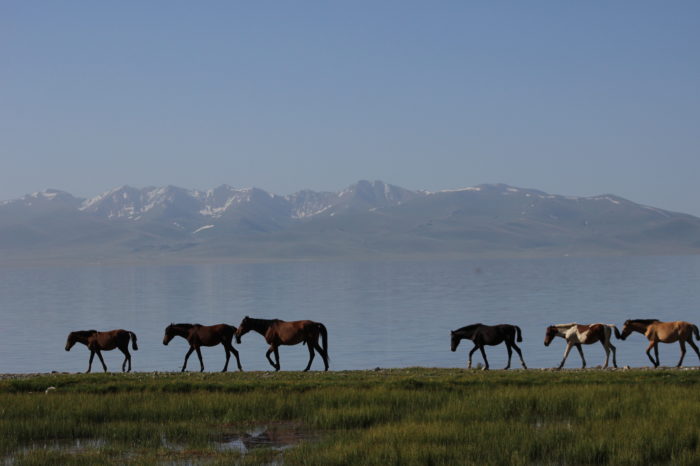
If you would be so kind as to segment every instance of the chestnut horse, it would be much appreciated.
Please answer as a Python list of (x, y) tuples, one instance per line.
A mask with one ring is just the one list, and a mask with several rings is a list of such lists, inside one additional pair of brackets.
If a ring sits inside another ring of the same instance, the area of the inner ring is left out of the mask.
[[(697, 326), (688, 322), (682, 321), (664, 322), (654, 319), (637, 319), (633, 320), (627, 320), (624, 324), (622, 332), (621, 339), (624, 340), (634, 331), (641, 333), (646, 336), (650, 343), (646, 351), (647, 355), (655, 368), (660, 365), (658, 350), (658, 342), (668, 343), (679, 342), (681, 350), (681, 356), (676, 368), (681, 366), (686, 352), (685, 343), (689, 343), (700, 359), (700, 351), (692, 340), (693, 332), (697, 340), (700, 340), (700, 333)], [(653, 347), (656, 359), (652, 358), (650, 352)]]
[(517, 333), (517, 341), (522, 342), (521, 331), (519, 327), (514, 325), (504, 324), (493, 326), (489, 326), (478, 323), (466, 326), (457, 330), (451, 331), (451, 351), (455, 352), (459, 344), (462, 339), (469, 339), (474, 342), (474, 346), (469, 353), (467, 369), (471, 369), (472, 363), (472, 355), (479, 348), (485, 363), (484, 370), (488, 370), (489, 366), (484, 349), (484, 345), (494, 346), (505, 342), (508, 354), (508, 365), (503, 369), (509, 369), (511, 364), (512, 348), (514, 348), (518, 354), (523, 368), (527, 369), (520, 349), (515, 342)]
[(111, 350), (118, 348), (125, 356), (122, 366), (122, 371), (126, 371), (126, 366), (128, 361), (128, 372), (131, 372), (131, 356), (128, 349), (129, 340), (131, 339), (133, 350), (138, 350), (136, 335), (133, 332), (121, 329), (103, 332), (99, 332), (95, 330), (77, 331), (71, 332), (68, 336), (65, 348), (68, 352), (77, 343), (81, 343), (87, 346), (90, 351), (89, 365), (87, 373), (90, 373), (94, 355), (97, 354), (105, 372), (107, 372), (107, 367), (103, 359), (101, 352)]
[(617, 368), (616, 357), (616, 348), (610, 341), (613, 330), (616, 338), (620, 338), (620, 333), (615, 325), (597, 323), (588, 325), (582, 325), (575, 323), (568, 324), (560, 324), (547, 327), (545, 336), (544, 345), (548, 346), (556, 336), (566, 339), (567, 343), (563, 358), (558, 368), (559, 370), (563, 367), (572, 347), (575, 346), (580, 354), (582, 362), (582, 368), (586, 368), (586, 363), (582, 349), (580, 344), (592, 344), (598, 342), (602, 344), (606, 354), (605, 362), (603, 368), (608, 368), (610, 350), (612, 350), (614, 368)]
[[(240, 344), (242, 336), (252, 330), (262, 335), (270, 346), (266, 354), (267, 359), (277, 372), (281, 369), (278, 349), (279, 345), (295, 345), (299, 343), (307, 345), (309, 352), (309, 361), (304, 371), (308, 371), (315, 356), (314, 350), (318, 351), (323, 359), (326, 372), (329, 367), (328, 358), (327, 329), (323, 324), (309, 320), (293, 321), (288, 322), (277, 319), (257, 319), (246, 316), (241, 322), (235, 335), (236, 341)], [(269, 357), (274, 351), (276, 363)], [(322, 346), (318, 344), (320, 336), (322, 340)]]
[(182, 337), (188, 341), (190, 348), (185, 357), (181, 372), (185, 371), (188, 359), (194, 350), (196, 351), (201, 367), (200, 372), (204, 371), (204, 365), (200, 349), (203, 345), (209, 347), (223, 344), (226, 355), (226, 362), (222, 372), (226, 372), (228, 367), (230, 357), (230, 353), (234, 353), (239, 371), (243, 371), (240, 361), (238, 351), (232, 346), (232, 341), (236, 328), (226, 324), (222, 324), (207, 326), (185, 323), (175, 324), (171, 323), (165, 330), (163, 344), (166, 345), (176, 336)]

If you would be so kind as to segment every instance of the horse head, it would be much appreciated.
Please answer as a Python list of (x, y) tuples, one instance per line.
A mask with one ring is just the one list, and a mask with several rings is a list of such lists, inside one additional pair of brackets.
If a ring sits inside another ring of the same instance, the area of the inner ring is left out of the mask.
[(626, 320), (623, 325), (623, 328), (620, 337), (621, 340), (624, 340), (635, 330), (633, 324), (631, 320)]
[(558, 335), (558, 329), (554, 326), (548, 326), (546, 330), (545, 336), (544, 343), (545, 346), (549, 346), (554, 338)]
[(455, 352), (460, 343), (461, 339), (458, 334), (454, 331), (451, 331), (451, 352)]
[(236, 330), (235, 335), (235, 339), (237, 344), (241, 344), (241, 338), (244, 334), (248, 333), (251, 329), (250, 324), (251, 326), (251, 320), (249, 316), (245, 316)]
[(168, 344), (176, 335), (174, 329), (175, 325), (172, 322), (170, 325), (165, 328), (165, 330), (163, 342), (164, 345), (168, 345)]
[(75, 344), (77, 342), (75, 333), (71, 332), (68, 336), (65, 348), (66, 351), (70, 351), (70, 350)]

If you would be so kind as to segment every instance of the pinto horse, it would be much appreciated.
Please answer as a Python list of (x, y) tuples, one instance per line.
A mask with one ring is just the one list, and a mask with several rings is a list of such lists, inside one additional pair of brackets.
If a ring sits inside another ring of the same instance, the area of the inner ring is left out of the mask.
[[(647, 355), (655, 368), (660, 365), (658, 350), (658, 342), (668, 343), (679, 342), (681, 350), (681, 356), (676, 368), (681, 366), (686, 352), (685, 343), (689, 343), (700, 359), (700, 352), (695, 344), (692, 340), (693, 332), (696, 339), (700, 341), (700, 333), (697, 326), (688, 322), (682, 321), (664, 322), (654, 319), (637, 319), (633, 320), (627, 320), (624, 324), (621, 339), (624, 340), (634, 331), (638, 332), (646, 336), (650, 343), (646, 351)], [(652, 358), (650, 352), (653, 347), (656, 359)]]
[[(262, 335), (270, 346), (266, 354), (267, 359), (277, 372), (281, 369), (278, 349), (279, 345), (295, 345), (299, 343), (305, 344), (309, 351), (309, 361), (304, 371), (308, 371), (315, 356), (315, 350), (319, 352), (323, 360), (326, 372), (329, 367), (327, 328), (323, 324), (309, 320), (292, 321), (288, 322), (277, 319), (257, 319), (246, 316), (241, 322), (235, 335), (236, 341), (240, 344), (242, 336), (252, 330)], [(275, 353), (276, 363), (271, 358), (270, 353)], [(319, 343), (319, 336), (322, 340), (322, 347)]]
[(230, 353), (234, 353), (239, 371), (243, 371), (240, 361), (238, 351), (232, 346), (232, 341), (236, 328), (226, 324), (222, 324), (207, 326), (185, 323), (175, 324), (171, 323), (165, 330), (163, 344), (166, 345), (176, 336), (182, 337), (188, 341), (190, 348), (185, 357), (181, 372), (185, 371), (188, 359), (194, 350), (196, 351), (201, 367), (200, 372), (204, 371), (204, 366), (202, 356), (200, 350), (201, 346), (215, 346), (219, 344), (223, 344), (226, 354), (226, 362), (222, 372), (226, 372), (228, 367), (230, 357)]
[(125, 356), (122, 366), (122, 372), (126, 371), (126, 366), (128, 361), (128, 372), (131, 372), (131, 356), (128, 349), (129, 340), (131, 340), (133, 350), (138, 350), (136, 335), (133, 332), (121, 329), (103, 332), (99, 332), (95, 330), (77, 331), (72, 332), (68, 335), (65, 350), (68, 351), (77, 343), (81, 343), (87, 346), (90, 351), (89, 365), (87, 373), (90, 373), (92, 364), (95, 354), (97, 354), (105, 372), (107, 372), (107, 367), (103, 359), (101, 352), (111, 350), (118, 348)]
[(614, 368), (617, 368), (616, 357), (616, 347), (610, 343), (612, 330), (617, 338), (621, 337), (619, 330), (613, 325), (597, 323), (588, 325), (582, 325), (575, 323), (568, 324), (560, 324), (547, 327), (545, 336), (544, 345), (548, 346), (556, 336), (566, 339), (567, 343), (563, 358), (558, 368), (559, 370), (563, 367), (572, 347), (576, 347), (581, 357), (582, 363), (582, 368), (586, 368), (586, 363), (582, 349), (580, 344), (592, 344), (598, 342), (602, 344), (606, 354), (605, 362), (603, 368), (608, 368), (610, 350), (612, 350)]
[(469, 339), (474, 342), (474, 346), (469, 353), (467, 369), (471, 369), (472, 363), (472, 355), (479, 348), (485, 363), (484, 371), (489, 369), (489, 364), (484, 349), (484, 345), (494, 346), (505, 342), (508, 354), (508, 365), (503, 369), (509, 369), (511, 364), (512, 348), (514, 348), (518, 354), (523, 368), (527, 369), (520, 349), (515, 342), (517, 333), (517, 341), (522, 343), (521, 329), (514, 325), (504, 324), (493, 326), (489, 326), (478, 323), (466, 326), (451, 332), (451, 351), (455, 352), (459, 344), (462, 339)]

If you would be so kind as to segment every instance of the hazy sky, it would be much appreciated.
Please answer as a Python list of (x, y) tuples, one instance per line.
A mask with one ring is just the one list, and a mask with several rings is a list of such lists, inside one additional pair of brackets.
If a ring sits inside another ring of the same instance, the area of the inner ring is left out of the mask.
[(255, 186), (283, 195), (300, 189), (337, 190), (361, 179), (379, 179), (408, 188), (433, 190), (499, 182), (561, 194), (584, 195), (614, 193), (642, 203), (700, 215), (700, 1), (617, 1), (512, 1), (362, 1), (340, 2), (290, 1), (179, 1), (66, 2), (9, 0), (0, 3), (0, 200), (48, 188), (64, 189), (78, 196), (93, 196), (118, 185), (174, 185), (202, 190), (224, 183), (239, 187)]

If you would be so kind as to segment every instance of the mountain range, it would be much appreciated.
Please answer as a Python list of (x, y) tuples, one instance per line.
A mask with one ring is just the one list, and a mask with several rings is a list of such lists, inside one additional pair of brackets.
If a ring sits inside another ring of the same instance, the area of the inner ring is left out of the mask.
[(379, 181), (361, 181), (339, 192), (319, 192), (306, 190), (282, 197), (257, 188), (239, 189), (224, 185), (207, 191), (189, 190), (173, 186), (138, 189), (124, 185), (87, 200), (62, 191), (48, 190), (0, 203), (0, 264), (62, 262), (91, 263), (265, 260), (411, 258), (444, 258), (630, 254), (677, 254), (700, 253), (700, 218), (638, 204), (614, 195), (579, 197), (549, 194), (541, 191), (496, 184), (433, 192), (409, 190)]

